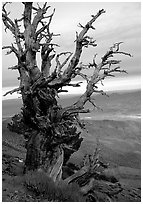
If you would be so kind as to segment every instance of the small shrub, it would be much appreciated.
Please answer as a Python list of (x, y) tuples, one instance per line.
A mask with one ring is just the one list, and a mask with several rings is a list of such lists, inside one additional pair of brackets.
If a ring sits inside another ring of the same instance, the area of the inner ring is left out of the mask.
[(26, 186), (28, 190), (32, 191), (36, 196), (40, 196), (43, 199), (49, 201), (57, 201), (76, 202), (80, 202), (84, 201), (84, 199), (82, 195), (81, 195), (79, 191), (79, 187), (75, 184), (71, 184), (67, 185), (62, 181), (57, 185), (53, 182), (53, 180), (44, 173), (42, 172), (29, 172), (29, 173), (25, 175), (25, 186)]
[(74, 184), (71, 184), (67, 185), (62, 181), (61, 181), (58, 186), (57, 196), (60, 201), (71, 202), (81, 202), (85, 201), (79, 190), (79, 189), (78, 185)]
[[(36, 195), (44, 194), (46, 189), (47, 190), (50, 191), (50, 189), (51, 189), (55, 187), (55, 185), (51, 178), (50, 178), (43, 172), (36, 172), (30, 171), (32, 172), (27, 172), (29, 173), (25, 175), (25, 183), (27, 188), (35, 193), (36, 193)], [(49, 189), (47, 188), (51, 188)]]

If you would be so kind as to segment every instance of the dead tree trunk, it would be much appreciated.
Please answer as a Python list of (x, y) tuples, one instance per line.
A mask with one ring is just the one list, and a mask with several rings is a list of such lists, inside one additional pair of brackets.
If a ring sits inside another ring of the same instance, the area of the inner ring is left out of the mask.
[[(79, 118), (79, 113), (86, 113), (91, 110), (84, 110), (84, 106), (87, 101), (95, 105), (91, 97), (93, 93), (98, 93), (105, 94), (102, 90), (98, 90), (98, 83), (103, 81), (106, 77), (113, 76), (114, 73), (119, 72), (126, 72), (120, 69), (119, 65), (120, 61), (115, 59), (109, 59), (114, 57), (115, 54), (122, 54), (130, 56), (128, 53), (120, 51), (120, 46), (121, 42), (115, 43), (105, 55), (101, 59), (98, 64), (95, 60), (96, 55), (95, 55), (92, 62), (86, 65), (85, 65), (80, 62), (80, 58), (84, 47), (96, 46), (95, 40), (86, 35), (89, 29), (94, 29), (93, 24), (101, 14), (106, 13), (103, 9), (98, 11), (96, 15), (92, 15), (91, 19), (85, 26), (79, 25), (82, 29), (80, 33), (76, 33), (76, 47), (74, 53), (66, 52), (56, 54), (55, 48), (57, 45), (52, 42), (54, 34), (50, 31), (50, 26), (55, 10), (50, 15), (46, 16), (46, 14), (50, 8), (45, 2), (42, 7), (34, 7), (32, 2), (24, 2), (24, 13), (22, 18), (13, 20), (9, 18), (9, 14), (6, 9), (8, 3), (4, 3), (2, 17), (5, 28), (10, 30), (15, 38), (16, 46), (4, 46), (3, 49), (10, 49), (6, 54), (14, 53), (17, 58), (17, 65), (10, 68), (13, 70), (18, 69), (20, 76), (20, 87), (5, 94), (12, 93), (16, 91), (21, 92), (23, 103), (22, 111), (18, 118), (14, 117), (12, 127), (20, 127), (20, 130), (24, 135), (27, 141), (26, 146), (27, 152), (25, 164), (25, 172), (32, 170), (43, 170), (55, 181), (59, 181), (62, 176), (62, 166), (66, 164), (72, 154), (79, 149), (82, 139), (77, 129), (77, 125), (83, 126), (82, 125)], [(58, 104), (57, 99), (59, 93), (64, 91), (63, 86), (80, 86), (80, 83), (71, 84), (71, 80), (78, 76), (78, 75), (88, 82), (85, 93), (81, 96), (77, 102), (71, 106), (63, 108)], [(82, 174), (88, 174), (89, 179), (96, 169), (98, 162), (93, 165), (84, 166), (77, 174), (67, 180), (66, 182), (71, 182), (80, 177), (84, 178)], [(36, 53), (40, 51), (41, 53), (41, 68), (38, 67), (36, 60)], [(90, 68), (92, 73), (90, 77), (82, 73), (85, 68)], [(52, 61), (55, 57), (56, 65), (54, 71), (50, 72)], [(20, 32), (20, 23), (24, 25), (24, 32)], [(61, 63), (60, 56), (65, 55), (65, 60)], [(82, 190), (85, 191), (89, 188), (87, 186)], [(89, 185), (92, 186), (92, 179)], [(34, 15), (32, 11), (36, 12)]]

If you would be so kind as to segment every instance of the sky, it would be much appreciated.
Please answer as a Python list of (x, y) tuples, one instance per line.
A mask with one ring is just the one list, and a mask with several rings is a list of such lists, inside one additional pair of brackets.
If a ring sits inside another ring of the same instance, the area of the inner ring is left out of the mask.
[[(96, 39), (98, 46), (94, 48), (88, 49), (84, 48), (83, 53), (81, 59), (84, 63), (90, 63), (94, 55), (94, 54), (98, 53), (97, 60), (99, 63), (101, 58), (112, 45), (117, 42), (123, 41), (124, 43), (121, 47), (122, 50), (130, 53), (134, 56), (132, 58), (125, 56), (120, 56), (121, 61), (122, 59), (121, 67), (127, 70), (128, 75), (118, 74), (116, 79), (107, 80), (106, 85), (106, 90), (137, 89), (141, 87), (141, 19), (141, 3), (137, 2), (96, 2), (49, 2), (50, 7), (49, 12), (50, 14), (55, 7), (56, 11), (51, 25), (51, 29), (55, 34), (60, 33), (61, 35), (60, 37), (56, 37), (54, 42), (59, 44), (61, 46), (57, 50), (57, 52), (65, 51), (69, 51), (73, 52), (75, 47), (75, 43), (74, 43), (76, 31), (80, 32), (80, 28), (77, 26), (80, 22), (83, 26), (91, 19), (91, 15), (97, 13), (99, 9), (103, 9), (107, 12), (101, 15), (93, 25), (97, 30), (91, 30), (88, 34)], [(6, 51), (2, 51), (2, 81), (3, 91), (13, 87), (18, 86), (18, 73), (15, 71), (8, 70), (8, 66), (9, 67), (16, 64), (17, 60), (13, 54), (7, 56), (5, 55)], [(16, 18), (20, 17), (23, 11), (23, 5), (17, 2), (13, 3), (7, 7), (11, 12), (11, 17)], [(10, 32), (4, 33), (4, 27), (2, 24), (2, 45), (8, 45), (13, 42), (13, 38)], [(86, 85), (84, 82), (83, 85), (79, 91), (79, 92), (83, 91)], [(70, 89), (70, 93), (75, 93), (74, 89)], [(40, 59), (38, 56), (38, 64), (40, 67)]]

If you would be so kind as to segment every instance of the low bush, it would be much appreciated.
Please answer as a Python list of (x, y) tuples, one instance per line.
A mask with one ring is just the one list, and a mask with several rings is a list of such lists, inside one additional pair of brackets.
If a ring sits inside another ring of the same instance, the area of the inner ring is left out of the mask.
[(79, 190), (79, 187), (75, 184), (71, 184), (67, 185), (62, 181), (57, 185), (54, 183), (52, 179), (42, 172), (29, 172), (29, 173), (25, 175), (25, 184), (28, 190), (32, 191), (36, 196), (40, 196), (44, 201), (51, 201), (70, 202), (80, 202), (84, 201), (84, 199)]

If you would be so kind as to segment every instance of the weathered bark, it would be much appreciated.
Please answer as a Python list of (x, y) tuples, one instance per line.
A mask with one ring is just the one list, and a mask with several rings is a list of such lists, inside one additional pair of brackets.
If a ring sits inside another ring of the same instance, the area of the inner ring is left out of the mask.
[[(89, 102), (96, 106), (91, 99), (92, 93), (99, 93), (104, 94), (103, 90), (98, 90), (97, 83), (103, 81), (106, 77), (113, 76), (114, 73), (119, 72), (125, 72), (125, 70), (121, 70), (119, 66), (120, 60), (109, 60), (109, 58), (114, 57), (115, 54), (121, 54), (131, 56), (130, 54), (120, 51), (120, 43), (115, 43), (105, 55), (101, 59), (101, 61), (98, 65), (95, 60), (96, 54), (93, 59), (93, 62), (86, 65), (79, 63), (83, 48), (91, 46), (96, 47), (95, 40), (86, 35), (89, 29), (94, 29), (92, 24), (105, 12), (103, 9), (98, 11), (96, 15), (92, 15), (91, 19), (85, 26), (79, 25), (82, 29), (80, 33), (76, 35), (76, 44), (74, 53), (68, 52), (56, 53), (55, 46), (59, 46), (52, 42), (54, 34), (50, 30), (50, 26), (55, 10), (48, 16), (45, 15), (49, 8), (45, 2), (42, 7), (33, 7), (33, 2), (23, 2), (24, 6), (24, 13), (22, 19), (16, 19), (13, 21), (9, 18), (9, 14), (6, 10), (7, 3), (3, 3), (3, 10), (2, 17), (5, 28), (10, 30), (15, 38), (16, 48), (13, 44), (10, 46), (4, 46), (3, 49), (11, 49), (6, 53), (9, 54), (14, 53), (18, 61), (17, 65), (10, 68), (13, 70), (18, 69), (20, 76), (20, 86), (16, 89), (10, 91), (6, 94), (18, 91), (22, 94), (23, 105), (21, 115), (13, 118), (12, 124), (9, 124), (10, 129), (24, 134), (26, 141), (27, 139), (26, 146), (27, 152), (25, 164), (25, 172), (35, 169), (45, 171), (55, 182), (60, 180), (62, 177), (62, 166), (66, 164), (72, 154), (79, 149), (82, 141), (80, 134), (77, 130), (77, 125), (83, 126), (81, 122), (80, 123), (79, 113), (86, 113), (90, 111), (84, 109), (84, 105)], [(71, 80), (79, 75), (87, 81), (86, 91), (73, 105), (63, 108), (58, 104), (57, 99), (58, 93), (63, 92), (63, 87), (68, 86), (79, 87), (80, 83), (71, 84)], [(90, 182), (85, 184), (81, 191), (85, 193), (92, 187), (93, 181), (93, 176), (98, 168), (101, 164), (96, 158), (94, 163), (93, 159), (87, 162), (79, 171), (67, 179), (65, 182), (69, 183), (77, 181), (79, 183), (83, 180), (87, 180)], [(93, 73), (90, 77), (82, 73), (82, 69), (90, 68), (93, 69)], [(37, 52), (41, 52), (41, 71), (37, 65), (36, 54)], [(52, 60), (55, 58), (56, 64), (54, 71), (51, 73)], [(19, 23), (23, 22), (24, 28), (24, 32), (21, 32)], [(62, 63), (60, 61), (60, 55), (66, 56)], [(33, 15), (33, 10), (37, 12)]]
[[(82, 141), (82, 138), (80, 138), (80, 132), (77, 132), (76, 125), (73, 124), (75, 118), (67, 115), (62, 116), (61, 112), (62, 108), (58, 106), (57, 102), (55, 98), (55, 92), (51, 89), (46, 89), (44, 88), (36, 91), (32, 94), (26, 95), (26, 99), (24, 101), (24, 106), (22, 109), (22, 115), (18, 117), (14, 117), (12, 125), (8, 125), (15, 131), (21, 132), (25, 137), (27, 141), (26, 146), (27, 152), (25, 164), (25, 172), (31, 170), (38, 169), (42, 169), (54, 178), (54, 179), (58, 179), (62, 176), (62, 171), (61, 171), (63, 163), (65, 164), (69, 159), (71, 154), (78, 150)], [(49, 173), (55, 171), (56, 168), (58, 174), (55, 178), (54, 173)], [(57, 148), (60, 149), (60, 152), (57, 151)], [(16, 128), (14, 127), (18, 127), (18, 130)], [(59, 163), (61, 160), (61, 164)]]
[(26, 157), (24, 173), (30, 170), (34, 170), (37, 169), (38, 171), (42, 171), (46, 172), (48, 176), (52, 178), (54, 182), (57, 182), (61, 180), (62, 175), (62, 171), (63, 159), (64, 155), (62, 147), (59, 146), (61, 145), (54, 147), (56, 148), (51, 148), (48, 140), (49, 138), (47, 137), (46, 139), (45, 136), (41, 133), (37, 133), (37, 131), (35, 131), (29, 139), (29, 140), (26, 145), (27, 153)]

